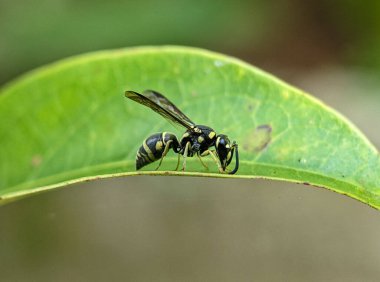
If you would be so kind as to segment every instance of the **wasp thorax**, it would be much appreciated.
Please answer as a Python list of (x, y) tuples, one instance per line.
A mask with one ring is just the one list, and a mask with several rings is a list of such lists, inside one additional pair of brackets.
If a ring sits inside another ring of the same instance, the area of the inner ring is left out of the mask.
[(203, 143), (203, 140), (209, 144), (214, 144), (216, 138), (216, 134), (214, 130), (211, 128), (207, 126), (201, 125), (197, 125), (196, 128), (196, 129), (200, 130), (195, 133), (196, 134), (200, 134), (198, 135), (202, 137), (201, 139)]
[(216, 136), (215, 131), (211, 128), (207, 126), (201, 125), (196, 125), (184, 133), (180, 141), (180, 144), (182, 148), (182, 152), (185, 153), (186, 146), (190, 147), (188, 148), (186, 156), (193, 156), (196, 152), (201, 154), (209, 148), (215, 144)]

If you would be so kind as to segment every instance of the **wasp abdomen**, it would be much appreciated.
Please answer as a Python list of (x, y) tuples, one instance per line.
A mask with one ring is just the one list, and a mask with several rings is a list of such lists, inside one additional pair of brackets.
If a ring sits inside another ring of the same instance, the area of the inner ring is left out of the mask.
[(161, 133), (156, 133), (145, 139), (142, 145), (137, 152), (136, 159), (136, 169), (138, 170), (143, 167), (157, 160), (161, 159), (164, 153), (166, 147), (167, 147), (166, 152), (171, 148), (173, 148), (175, 152), (178, 152), (179, 143), (177, 138), (174, 134), (166, 132)]

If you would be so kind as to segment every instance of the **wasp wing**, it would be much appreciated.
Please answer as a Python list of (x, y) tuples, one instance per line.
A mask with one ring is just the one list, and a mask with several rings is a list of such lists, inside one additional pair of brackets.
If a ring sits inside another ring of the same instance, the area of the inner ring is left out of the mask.
[(153, 90), (144, 90), (143, 95), (147, 97), (168, 111), (172, 113), (178, 117), (178, 118), (183, 120), (190, 125), (194, 125), (194, 122), (193, 122), (180, 110), (167, 98), (163, 95)]
[(144, 91), (145, 96), (133, 91), (126, 91), (125, 96), (130, 99), (141, 104), (150, 108), (165, 118), (188, 129), (194, 128), (194, 123), (185, 115), (171, 102), (165, 97), (157, 92), (150, 90)]

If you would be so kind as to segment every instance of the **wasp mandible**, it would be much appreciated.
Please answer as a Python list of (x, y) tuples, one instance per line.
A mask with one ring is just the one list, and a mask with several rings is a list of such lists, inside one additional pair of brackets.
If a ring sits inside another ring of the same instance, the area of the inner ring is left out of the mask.
[[(223, 173), (235, 174), (239, 167), (238, 145), (235, 141), (231, 143), (228, 137), (223, 134), (218, 134), (210, 127), (203, 125), (197, 125), (193, 122), (183, 113), (168, 99), (164, 95), (152, 90), (146, 90), (142, 94), (132, 91), (126, 91), (125, 96), (130, 99), (143, 105), (148, 107), (168, 120), (184, 127), (186, 131), (180, 140), (173, 134), (168, 132), (157, 133), (150, 136), (144, 140), (142, 146), (138, 149), (136, 157), (136, 169), (138, 170), (147, 165), (155, 161), (160, 160), (159, 164), (156, 170), (160, 167), (163, 159), (171, 148), (178, 156), (177, 171), (179, 164), (181, 154), (184, 157), (182, 170), (185, 171), (186, 167), (186, 158), (196, 155), (204, 166), (207, 168), (201, 157), (210, 155), (216, 163), (220, 172)], [(236, 158), (235, 167), (232, 171), (226, 171), (227, 166), (231, 163), (234, 153)], [(215, 147), (215, 150), (211, 150), (210, 147)]]

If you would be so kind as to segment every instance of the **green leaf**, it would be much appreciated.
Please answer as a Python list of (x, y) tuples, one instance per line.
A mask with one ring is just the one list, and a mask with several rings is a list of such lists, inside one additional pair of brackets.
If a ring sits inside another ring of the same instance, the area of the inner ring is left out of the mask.
[[(30, 194), (59, 187), (80, 181), (117, 176), (145, 174), (160, 175), (184, 175), (237, 178), (265, 178), (290, 181), (324, 187), (354, 198), (380, 209), (380, 164), (378, 152), (355, 127), (335, 111), (313, 98), (268, 74), (234, 58), (198, 49), (178, 47), (148, 47), (113, 51), (99, 52), (69, 59), (32, 72), (2, 89), (0, 99), (0, 198), (5, 202)], [(184, 130), (176, 128), (154, 112), (124, 97), (124, 90), (142, 91), (146, 89), (154, 89), (164, 94), (197, 123), (207, 125), (237, 141), (241, 160), (240, 169), (236, 175), (219, 174), (215, 164), (209, 156), (205, 158), (210, 170), (205, 170), (196, 158), (189, 158), (187, 172), (173, 172), (177, 159), (174, 153), (170, 152), (159, 171), (154, 171), (158, 163), (147, 166), (143, 171), (135, 172), (135, 153), (145, 138), (154, 132), (171, 131), (180, 137)]]

